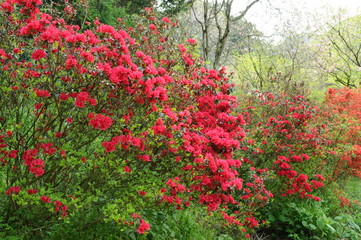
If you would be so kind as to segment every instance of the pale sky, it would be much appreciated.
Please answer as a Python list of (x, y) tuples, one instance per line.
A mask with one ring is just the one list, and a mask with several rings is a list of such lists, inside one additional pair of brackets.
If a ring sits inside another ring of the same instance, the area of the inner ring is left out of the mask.
[[(340, 7), (346, 11), (341, 16), (353, 16), (361, 13), (361, 0), (261, 0), (252, 7), (246, 15), (246, 19), (252, 23), (256, 24), (257, 28), (267, 35), (271, 35), (277, 32), (277, 27), (279, 28), (282, 24), (287, 23), (297, 29), (301, 30), (307, 26), (310, 28), (314, 27), (339, 12)], [(234, 13), (244, 9), (246, 5), (251, 0), (234, 0)]]

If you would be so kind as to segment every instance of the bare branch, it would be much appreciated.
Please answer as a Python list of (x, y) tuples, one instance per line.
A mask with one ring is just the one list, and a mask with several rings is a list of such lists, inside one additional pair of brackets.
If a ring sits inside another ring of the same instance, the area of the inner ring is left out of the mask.
[(237, 16), (232, 18), (231, 21), (233, 21), (233, 22), (243, 18), (251, 8), (253, 5), (260, 1), (261, 0), (255, 0), (249, 4), (240, 14), (240, 15)]

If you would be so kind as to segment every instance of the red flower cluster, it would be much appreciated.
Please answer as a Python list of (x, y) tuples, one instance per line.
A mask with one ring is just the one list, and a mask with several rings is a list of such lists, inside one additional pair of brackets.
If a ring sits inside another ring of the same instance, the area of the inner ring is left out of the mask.
[(32, 53), (31, 57), (32, 55), (32, 59), (37, 60), (44, 58), (46, 58), (47, 54), (43, 51), (45, 50), (39, 49), (37, 50), (36, 50)]
[(21, 187), (19, 186), (13, 186), (9, 188), (5, 193), (5, 194), (10, 195), (14, 193), (15, 194), (19, 193), (21, 189)]
[(139, 226), (137, 229), (137, 230), (139, 234), (143, 234), (147, 231), (150, 230), (150, 224), (142, 219), (140, 219)]
[(34, 90), (37, 96), (40, 97), (50, 97), (50, 95), (49, 91), (45, 90), (43, 90), (35, 88)]
[(101, 130), (105, 130), (109, 128), (110, 128), (113, 123), (113, 121), (110, 117), (100, 114), (94, 115), (93, 113), (89, 113), (88, 116), (89, 120), (90, 119), (89, 123), (93, 128)]
[[(181, 209), (193, 203), (206, 205), (208, 211), (220, 211), (226, 223), (242, 226), (245, 231), (259, 225), (254, 216), (257, 208), (264, 206), (270, 198), (284, 194), (319, 200), (314, 194), (331, 177), (329, 170), (336, 165), (328, 159), (337, 159), (336, 149), (329, 138), (327, 125), (318, 123), (314, 120), (320, 117), (319, 110), (303, 97), (275, 96), (269, 93), (256, 92), (239, 100), (230, 94), (232, 88), (224, 67), (220, 71), (203, 67), (202, 61), (191, 54), (197, 42), (191, 38), (184, 44), (176, 44), (171, 37), (172, 22), (167, 18), (159, 19), (148, 9), (147, 22), (128, 29), (121, 24), (115, 27), (102, 24), (96, 20), (85, 30), (40, 12), (36, 7), (39, 1), (7, 0), (0, 4), (0, 18), (9, 34), (9, 46), (1, 44), (0, 55), (0, 80), (5, 85), (10, 83), (9, 92), (4, 92), (2, 99), (8, 103), (1, 111), (0, 160), (5, 174), (12, 182), (21, 181), (23, 189), (37, 186), (41, 193), (40, 201), (55, 205), (54, 212), (67, 216), (72, 199), (65, 201), (61, 199), (51, 202), (50, 196), (75, 195), (86, 200), (84, 205), (76, 203), (81, 209), (76, 214), (88, 208), (105, 209), (104, 214), (110, 219), (119, 219), (115, 212), (119, 212), (125, 220), (130, 215), (126, 208), (138, 209), (153, 204), (169, 204)], [(120, 220), (129, 226), (139, 223), (137, 230), (141, 235), (150, 229), (150, 224), (135, 214), (131, 222)], [(109, 196), (108, 201), (91, 201), (93, 193)], [(355, 163), (361, 152), (356, 142), (351, 161)], [(31, 58), (19, 61), (18, 52), (31, 53)], [(7, 194), (18, 193), (18, 188), (10, 187)], [(29, 195), (36, 194), (38, 190), (28, 189)], [(118, 210), (106, 213), (106, 209), (114, 208)], [(12, 46), (14, 38), (19, 42)], [(54, 217), (48, 215), (44, 221)], [(22, 157), (24, 164), (18, 164)], [(235, 213), (234, 208), (242, 209)]]
[[(96, 105), (96, 99), (90, 98), (88, 93), (86, 92), (81, 92), (77, 94), (76, 95), (75, 97), (76, 99), (74, 103), (75, 106), (83, 108), (87, 102), (91, 105)], [(61, 100), (67, 100), (67, 97), (65, 93), (61, 93), (63, 94), (63, 99)]]
[(35, 148), (33, 149), (32, 149), (25, 151), (22, 157), (23, 160), (25, 165), (28, 166), (30, 172), (34, 174), (35, 174), (36, 177), (38, 177), (44, 174), (45, 172), (43, 168), (44, 168), (44, 161), (38, 158), (36, 158), (38, 154), (38, 150)]

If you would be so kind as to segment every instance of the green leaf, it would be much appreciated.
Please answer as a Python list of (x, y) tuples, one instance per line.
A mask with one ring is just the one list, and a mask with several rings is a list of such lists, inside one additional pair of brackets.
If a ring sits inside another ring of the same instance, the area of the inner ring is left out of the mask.
[(358, 225), (351, 219), (347, 219), (347, 221), (349, 224), (350, 225), (355, 229), (359, 231), (361, 230), (359, 225)]
[(310, 229), (315, 230), (318, 228), (313, 224), (309, 224)]
[(308, 227), (309, 226), (307, 222), (306, 221), (302, 221), (302, 225), (305, 227)]
[(268, 216), (268, 221), (273, 222), (276, 220), (275, 216), (271, 214), (271, 215)]
[(336, 231), (330, 224), (326, 224), (327, 228), (332, 232), (330, 233), (335, 233)]
[(323, 220), (325, 219), (321, 218), (319, 218), (316, 220), (316, 224), (318, 228), (323, 229), (325, 228), (325, 222)]

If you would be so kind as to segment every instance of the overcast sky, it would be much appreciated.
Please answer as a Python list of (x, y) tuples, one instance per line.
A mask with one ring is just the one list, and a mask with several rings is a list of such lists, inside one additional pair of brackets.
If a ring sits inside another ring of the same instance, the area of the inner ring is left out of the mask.
[[(252, 23), (256, 24), (257, 28), (267, 35), (275, 34), (277, 27), (278, 27), (287, 22), (294, 27), (301, 30), (306, 26), (310, 27), (315, 26), (325, 20), (339, 12), (340, 7), (346, 11), (341, 16), (352, 16), (357, 14), (361, 14), (361, 0), (261, 0), (252, 7), (246, 15), (246, 19)], [(251, 0), (234, 0), (234, 13), (244, 9), (246, 5)]]

